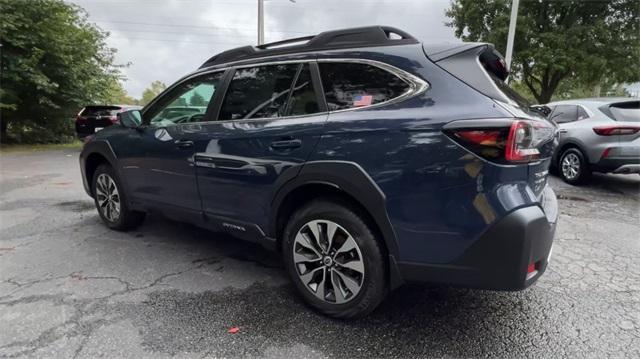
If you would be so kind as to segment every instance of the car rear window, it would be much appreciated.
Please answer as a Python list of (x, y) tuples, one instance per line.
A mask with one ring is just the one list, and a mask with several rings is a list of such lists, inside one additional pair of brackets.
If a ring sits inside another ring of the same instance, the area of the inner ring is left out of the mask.
[(406, 82), (388, 71), (371, 65), (356, 63), (319, 63), (320, 69), (327, 106), (330, 111), (367, 106), (387, 101), (400, 96), (410, 90), (410, 85)]
[(87, 117), (90, 116), (115, 116), (119, 110), (120, 111), (121, 107), (113, 106), (86, 106), (79, 116)]
[(625, 102), (610, 105), (609, 108), (612, 116), (616, 121), (627, 122), (640, 122), (640, 101), (633, 101), (629, 102)]

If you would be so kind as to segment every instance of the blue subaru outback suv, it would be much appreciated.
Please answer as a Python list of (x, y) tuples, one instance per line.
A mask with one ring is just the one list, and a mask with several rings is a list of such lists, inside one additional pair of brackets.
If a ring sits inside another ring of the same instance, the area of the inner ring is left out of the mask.
[(556, 196), (547, 184), (548, 165), (558, 141), (556, 126), (529, 110), (527, 103), (505, 83), (508, 73), (502, 58), (489, 43), (424, 44), (397, 28), (377, 26), (333, 31), (254, 47), (246, 46), (220, 53), (167, 89), (143, 109), (119, 113), (120, 124), (95, 133), (85, 144), (79, 159), (86, 192), (93, 197), (100, 216), (107, 226), (121, 231), (137, 226), (148, 211), (259, 243), (279, 252), (296, 287), (309, 306), (333, 317), (363, 316), (373, 310), (390, 291), (403, 283), (416, 281), (497, 290), (519, 290), (530, 286), (545, 271), (552, 246), (557, 215)]

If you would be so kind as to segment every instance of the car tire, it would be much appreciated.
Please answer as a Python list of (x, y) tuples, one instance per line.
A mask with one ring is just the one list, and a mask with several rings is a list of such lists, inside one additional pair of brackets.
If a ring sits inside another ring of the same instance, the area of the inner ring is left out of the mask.
[(139, 211), (131, 210), (127, 199), (127, 195), (113, 167), (107, 164), (101, 164), (95, 170), (92, 181), (92, 191), (96, 208), (103, 222), (110, 228), (116, 230), (126, 230), (134, 228), (141, 224), (145, 217), (145, 213)]
[(371, 224), (355, 209), (339, 199), (333, 200), (322, 199), (312, 201), (295, 212), (287, 223), (282, 242), (282, 251), (286, 268), (296, 288), (309, 305), (323, 314), (337, 318), (348, 318), (361, 317), (373, 311), (385, 297), (388, 291), (386, 275), (387, 262), (383, 246)]
[(591, 174), (587, 160), (581, 151), (576, 148), (569, 148), (562, 153), (558, 162), (558, 172), (561, 178), (567, 183), (573, 185), (579, 185), (584, 183), (587, 181)]

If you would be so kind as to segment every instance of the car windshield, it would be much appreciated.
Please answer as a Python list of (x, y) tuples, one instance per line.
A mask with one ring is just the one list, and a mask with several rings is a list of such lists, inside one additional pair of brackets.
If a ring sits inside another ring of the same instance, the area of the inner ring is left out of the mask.
[(513, 101), (519, 106), (525, 108), (529, 108), (532, 104), (515, 90), (509, 86), (506, 82), (503, 81), (491, 74), (491, 78), (503, 94)]

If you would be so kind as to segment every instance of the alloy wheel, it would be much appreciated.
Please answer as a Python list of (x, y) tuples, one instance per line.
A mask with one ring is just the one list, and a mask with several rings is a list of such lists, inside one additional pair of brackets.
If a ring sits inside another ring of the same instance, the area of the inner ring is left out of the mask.
[(579, 157), (574, 153), (568, 153), (563, 157), (561, 165), (562, 172), (565, 178), (572, 180), (578, 177), (580, 172), (580, 166), (581, 166)]
[(319, 299), (332, 304), (342, 304), (348, 302), (357, 296), (361, 289), (363, 284), (365, 273), (363, 257), (357, 242), (349, 232), (335, 222), (328, 220), (314, 220), (304, 224), (295, 236), (293, 248), (293, 260), (298, 276), (306, 288)]
[(96, 184), (96, 197), (98, 204), (98, 209), (108, 221), (113, 222), (117, 221), (120, 215), (121, 206), (120, 205), (120, 198), (118, 190), (114, 180), (106, 173), (102, 173), (97, 177)]

